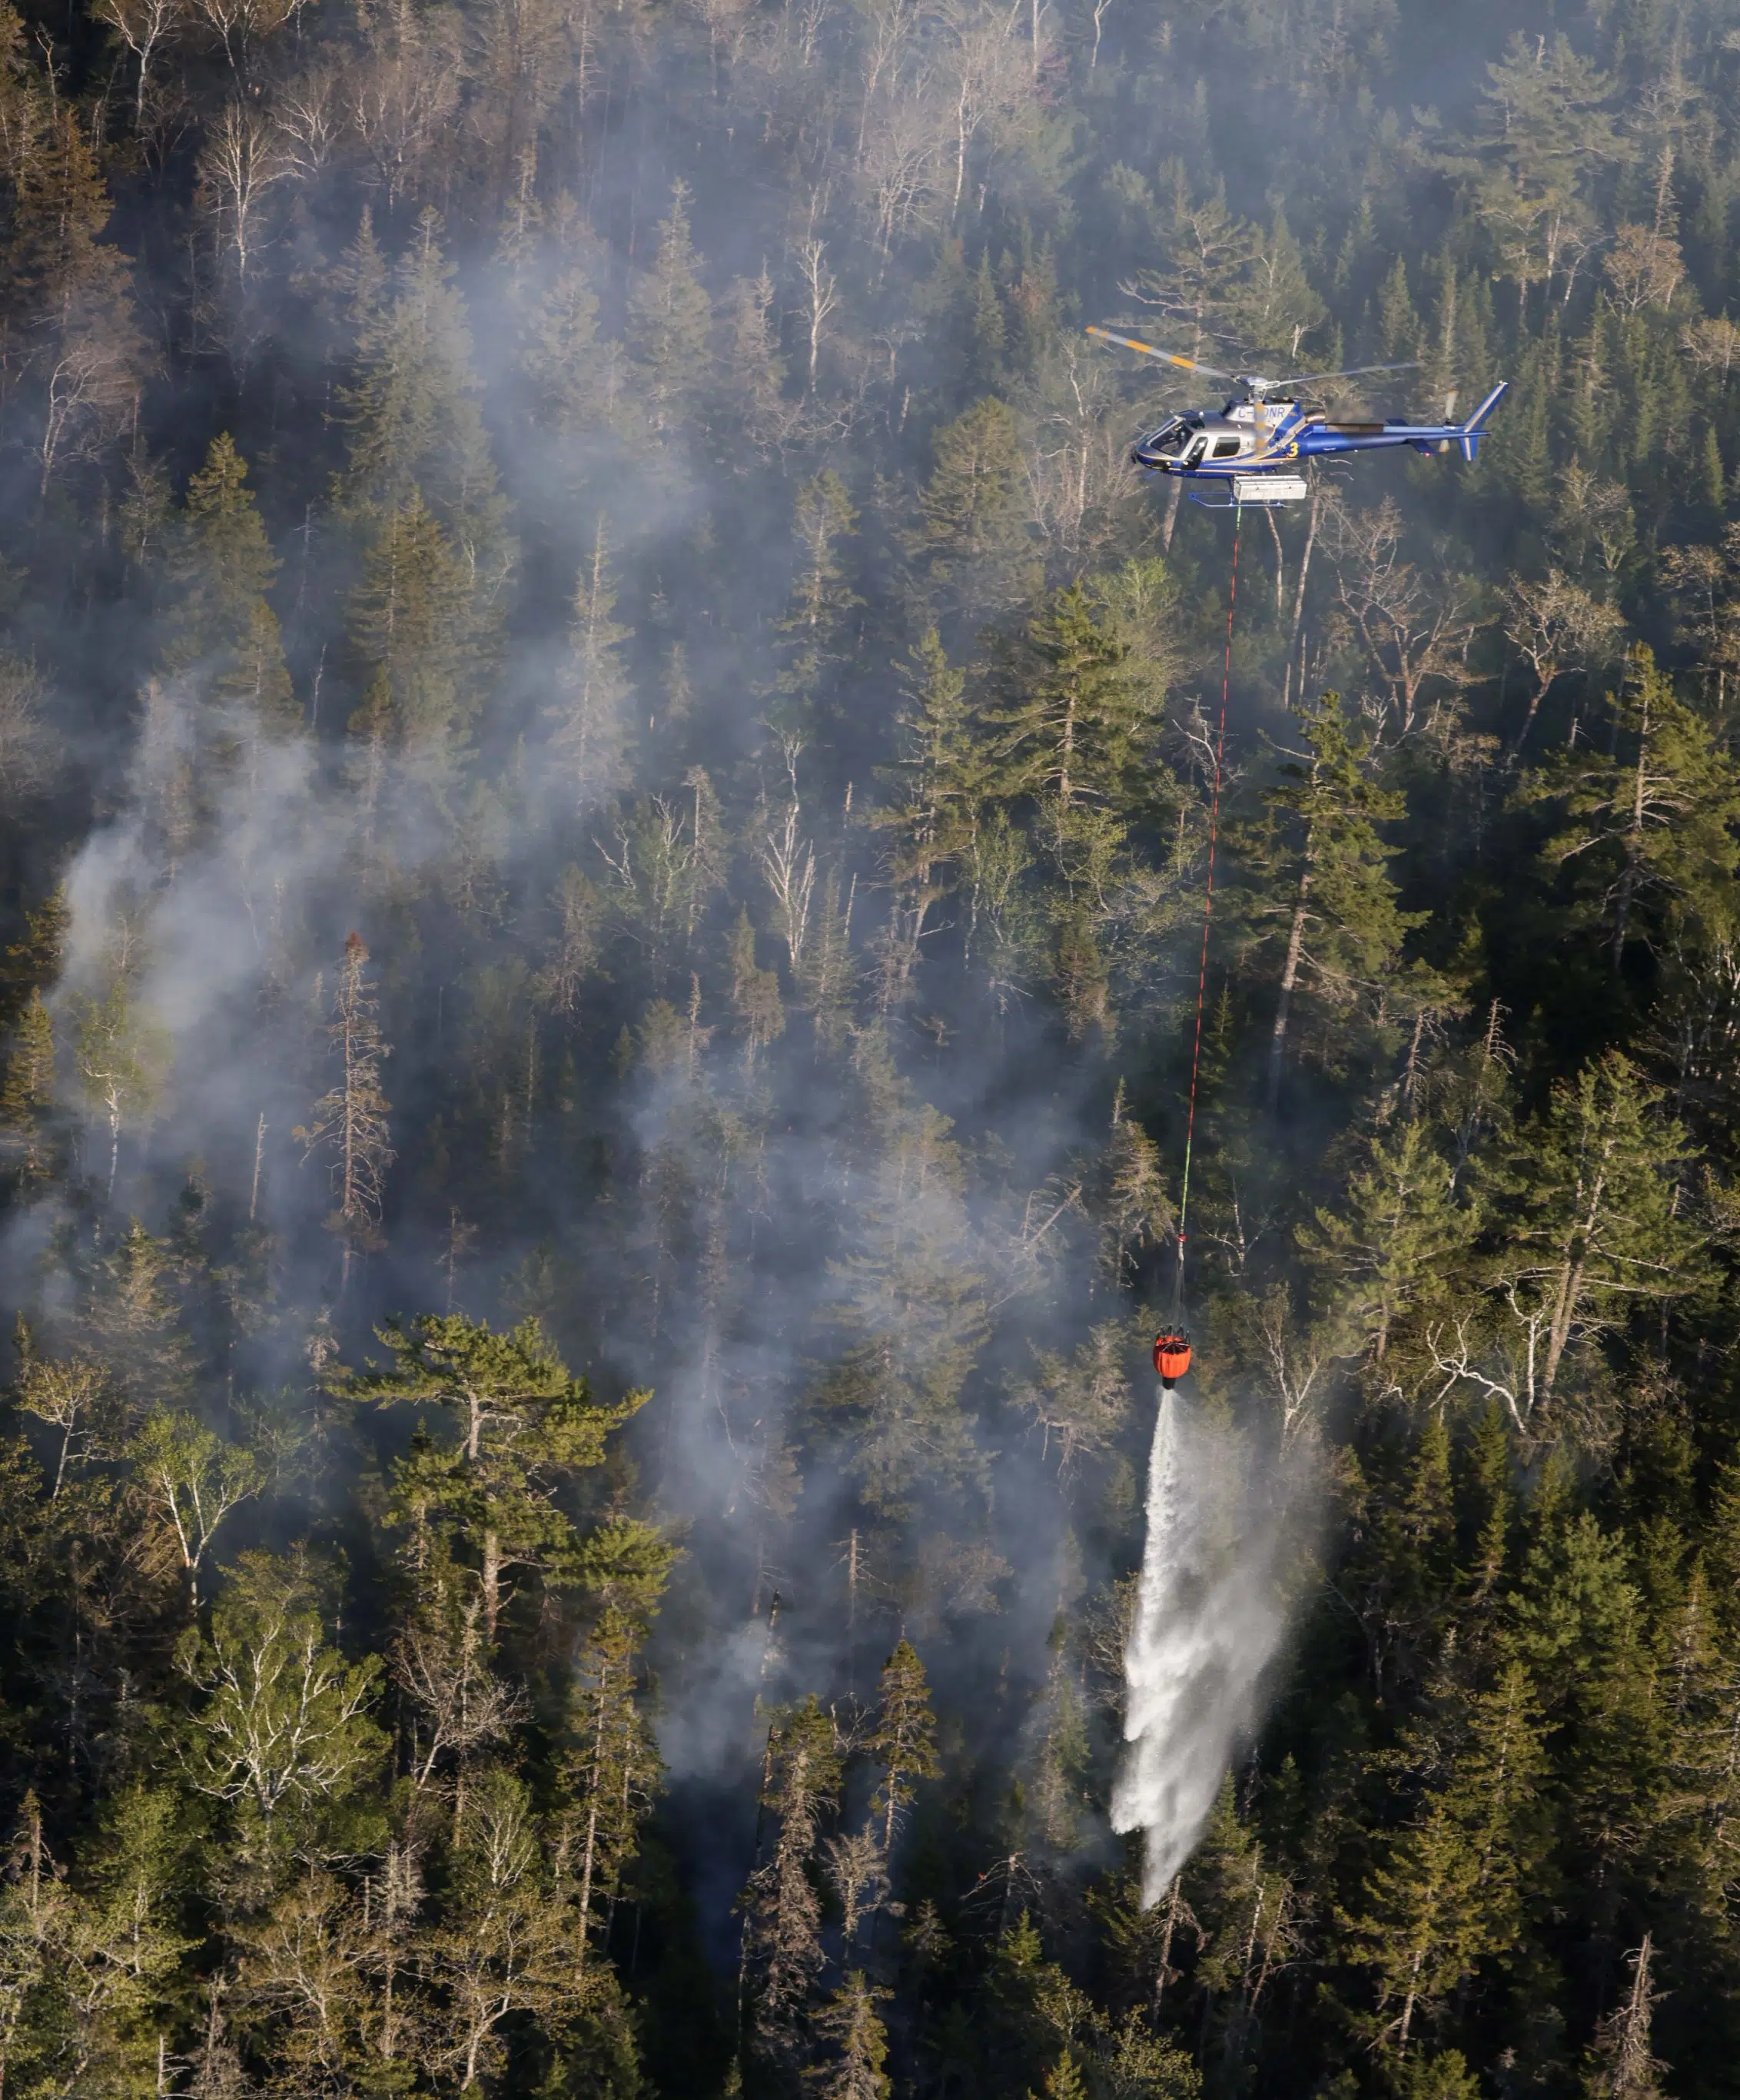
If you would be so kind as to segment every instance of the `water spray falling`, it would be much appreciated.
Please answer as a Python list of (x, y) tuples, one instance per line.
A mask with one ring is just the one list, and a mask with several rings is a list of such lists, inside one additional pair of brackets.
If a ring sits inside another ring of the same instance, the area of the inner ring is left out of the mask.
[(1158, 1902), (1190, 1853), (1207, 1820), (1236, 1741), (1253, 1719), (1257, 1680), (1275, 1652), (1284, 1625), (1272, 1580), (1279, 1528), (1272, 1523), (1246, 1526), (1244, 1472), (1231, 1440), (1195, 1420), (1175, 1392), (1161, 1395), (1151, 1458), (1145, 1554), (1136, 1616), (1126, 1652), (1126, 1749), (1112, 1801), (1114, 1829), (1144, 1831), (1143, 1906)]

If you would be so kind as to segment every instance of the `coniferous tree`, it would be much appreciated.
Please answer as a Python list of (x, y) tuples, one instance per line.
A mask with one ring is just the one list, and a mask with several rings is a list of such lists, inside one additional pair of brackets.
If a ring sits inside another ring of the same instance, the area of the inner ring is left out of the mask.
[(848, 653), (847, 619), (859, 601), (849, 588), (838, 550), (839, 542), (852, 533), (857, 517), (844, 483), (829, 470), (803, 485), (797, 492), (793, 525), (797, 562), (789, 610), (782, 624), (786, 658), (779, 678), (779, 690), (800, 708), (813, 708), (820, 700), (824, 681)]
[(804, 2049), (801, 2026), (824, 1963), (821, 1907), (808, 1872), (822, 1820), (833, 1806), (841, 1776), (832, 1723), (813, 1698), (776, 1718), (769, 1732), (762, 1789), (762, 1807), (769, 1827), (762, 1855), (738, 1902), (745, 1917), (743, 1961), (755, 1990), (752, 2034), (756, 2054), (774, 2067), (796, 2064)]
[(816, 2030), (834, 2052), (833, 2060), (818, 2069), (815, 2088), (829, 2100), (886, 2100), (892, 2087), (885, 2070), (888, 2039), (877, 2007), (892, 1994), (870, 1985), (861, 1970), (849, 1972), (827, 2005), (815, 2016)]
[(932, 590), (955, 602), (978, 601), (1002, 609), (1025, 593), (1029, 541), (1020, 493), (1020, 457), (1017, 425), (1012, 409), (995, 396), (988, 396), (937, 434), (934, 446), (935, 465), (919, 496), (920, 524), (914, 545)]
[(9, 1163), (21, 1185), (27, 1188), (47, 1180), (54, 1163), (49, 1122), (55, 1100), (55, 1051), (51, 1017), (38, 990), (33, 990), (8, 1052), (3, 1082), (0, 1082), (0, 1128), (3, 1128)]
[(1544, 861), (1570, 876), (1590, 915), (1601, 929), (1613, 968), (1617, 973), (1646, 910), (1671, 941), (1729, 932), (1733, 872), (1740, 862), (1740, 775), (1696, 716), (1677, 699), (1646, 651), (1633, 654), (1618, 725), (1633, 748), (1623, 758), (1584, 748), (1543, 773), (1526, 792), (1562, 803), (1567, 822), (1543, 847)]
[(1270, 1107), (1277, 1103), (1296, 995), (1302, 984), (1310, 987), (1328, 1016), (1343, 1022), (1357, 1007), (1362, 987), (1381, 982), (1394, 967), (1412, 918), (1400, 911), (1387, 864), (1395, 852), (1377, 827), (1402, 814), (1401, 798), (1372, 779), (1369, 741), (1352, 727), (1340, 696), (1332, 692), (1300, 715), (1307, 755), (1284, 763), (1280, 783), (1266, 794), (1271, 812), (1265, 827), (1243, 842), (1247, 866), (1275, 886), (1249, 907), (1249, 943), (1282, 942), (1266, 1079)]
[(581, 1962), (602, 1912), (604, 1941), (608, 1939), (610, 1918), (632, 1863), (663, 1770), (656, 1741), (640, 1698), (639, 1658), (673, 1557), (669, 1549), (645, 1526), (619, 1518), (587, 1542), (581, 1555), (588, 1587), (601, 1595), (601, 1607), (579, 1652), (567, 1715), (569, 1744), (563, 1771), (570, 1798), (564, 1846), (567, 1866), (577, 1886), (575, 1899)]
[[(11, 2100), (535, 2100), (983, 2095), (983, 2100), (1727, 2093), (1733, 2085), (1740, 1652), (1734, 1208), (1740, 1140), (1734, 700), (1740, 633), (1732, 63), (1722, 9), (1570, 0), (1531, 29), (1492, 0), (1457, 11), (1458, 77), (1424, 2), (1129, 15), (1123, 8), (500, 0), (304, 15), (293, 0), (73, 0), (52, 22), (0, 5), (0, 1166), (17, 1346), (0, 1396), (0, 2083)], [(1181, 1589), (1179, 1638), (1208, 1665), (1286, 1618), (1212, 1811), (1152, 1911), (1102, 1823), (1120, 1759), (1155, 1414), (1139, 1359), (1174, 1271), (1169, 1175), (1187, 1152), (1193, 1373), (1169, 1412), (1209, 1571)], [(1478, 458), (1350, 459), (1239, 532), (1134, 468), (1130, 440), (1218, 382), (1076, 337), (1092, 320), (1218, 370), (1350, 371), (1297, 384), (1330, 422), (1458, 417), (1508, 380)], [(312, 1099), (291, 999), (357, 885), (390, 924), (396, 1109), (362, 1044), (381, 1172), (346, 1248), (391, 1239), (327, 1312), (275, 1157), (287, 1100)], [(623, 1363), (666, 1388), (653, 1425), (609, 1435)], [(782, 1732), (733, 1777), (733, 1683)], [(747, 1960), (734, 1977), (717, 1872), (734, 1846)], [(340, 1367), (396, 1313), (377, 1389)], [(280, 1787), (275, 1749), (311, 1725), (302, 1780)], [(1231, 644), (1225, 743), (1210, 696)]]
[(696, 273), (697, 258), (691, 241), (687, 187), (680, 181), (672, 187), (670, 214), (659, 224), (655, 260), (630, 293), (627, 342), (634, 363), (634, 381), (653, 430), (666, 434), (692, 411), (708, 384), (711, 302)]
[(881, 1840), (884, 1858), (892, 1855), (898, 1816), (914, 1799), (914, 1782), (938, 1776), (934, 1723), (923, 1665), (910, 1643), (902, 1639), (884, 1666), (879, 1683), (877, 1719), (868, 1747), (883, 1773), (871, 1807), (882, 1822)]
[(951, 665), (935, 627), (928, 629), (900, 673), (905, 698), (896, 723), (901, 739), (896, 765), (888, 770), (889, 795), (870, 820), (889, 839), (888, 872), (899, 911), (887, 946), (885, 1004), (892, 1006), (903, 996), (922, 955), (931, 912), (945, 894), (940, 871), (954, 862), (976, 829), (989, 788), (989, 754), (975, 730), (963, 673)]
[(892, 1515), (905, 1509), (923, 1480), (934, 1489), (970, 1477), (974, 1462), (960, 1396), (985, 1334), (983, 1279), (974, 1266), (959, 1200), (959, 1159), (945, 1120), (928, 1106), (906, 1104), (878, 1044), (861, 1048), (878, 1150), (841, 1264), (838, 1322), (847, 1346), (819, 1384), (813, 1406), (843, 1441), (852, 1473), (870, 1506)]
[(0, 1017), (9, 1030), (16, 1026), (33, 995), (49, 990), (62, 968), (68, 913), (64, 891), (57, 888), (37, 907), (26, 908), (22, 939), (7, 946), (0, 958)]
[(247, 702), (264, 729), (293, 726), (297, 717), (274, 615), (267, 595), (278, 567), (246, 480), (247, 468), (227, 433), (213, 440), (205, 465), (189, 483), (183, 541), (171, 565), (170, 631), (165, 652), (165, 671), (202, 673), (218, 699)]
[(1064, 590), (1028, 629), (1025, 650), (1011, 666), (1011, 696), (1007, 705), (991, 716), (1002, 767), (1002, 791), (1007, 795), (1032, 794), (1055, 801), (1064, 824), (1077, 803), (1099, 804), (1125, 811), (1139, 802), (1154, 775), (1143, 736), (1152, 722), (1156, 699), (1133, 659), (1131, 648), (1077, 584)]
[(351, 1397), (377, 1405), (429, 1401), (448, 1410), (452, 1437), (443, 1446), (424, 1440), (394, 1469), (398, 1516), (416, 1535), (446, 1533), (462, 1542), (479, 1585), (484, 1639), (495, 1643), (513, 1568), (526, 1565), (569, 1581), (584, 1576), (587, 1563), (584, 1543), (558, 1502), (558, 1487), (574, 1470), (601, 1463), (608, 1432), (630, 1418), (647, 1396), (637, 1392), (615, 1407), (596, 1405), (584, 1381), (573, 1378), (533, 1319), (500, 1336), (462, 1314), (421, 1316), (381, 1330), (392, 1360), (387, 1369), (346, 1374), (341, 1388)]
[(1453, 1202), (1450, 1169), (1421, 1123), (1410, 1120), (1392, 1134), (1375, 1131), (1365, 1147), (1365, 1163), (1350, 1179), (1345, 1198), (1338, 1207), (1319, 1209), (1313, 1223), (1298, 1228), (1300, 1249), (1328, 1299), (1332, 1320), (1349, 1323), (1349, 1339), (1370, 1352), (1374, 1366), (1384, 1365), (1399, 1314), (1428, 1320), (1477, 1226), (1477, 1215)]
[(405, 505), (390, 514), (366, 558), (354, 609), (353, 633), (359, 655), (373, 670), (362, 708), (350, 726), (363, 738), (389, 737), (417, 758), (438, 765), (446, 761), (475, 708), (477, 697), (470, 681), (475, 638), (473, 591), (462, 560), (417, 490), (412, 490)]
[(478, 620), (490, 617), (516, 553), (505, 529), (505, 510), (478, 402), (468, 316), (441, 247), (439, 219), (425, 210), (385, 297), (369, 297), (359, 320), (356, 382), (340, 397), (350, 430), (347, 464), (338, 490), (345, 506), (378, 530), (385, 521), (426, 505), (448, 543), (458, 550)]
[(1682, 1133), (1661, 1112), (1663, 1098), (1619, 1052), (1610, 1052), (1555, 1088), (1548, 1113), (1518, 1141), (1500, 1181), (1502, 1247), (1494, 1264), (1514, 1322), (1526, 1330), (1531, 1375), (1537, 1360), (1540, 1393), (1550, 1398), (1565, 1352), (1574, 1339), (1619, 1321), (1641, 1298), (1656, 1304), (1693, 1288), (1702, 1237), (1679, 1199), (1674, 1173), (1689, 1156)]

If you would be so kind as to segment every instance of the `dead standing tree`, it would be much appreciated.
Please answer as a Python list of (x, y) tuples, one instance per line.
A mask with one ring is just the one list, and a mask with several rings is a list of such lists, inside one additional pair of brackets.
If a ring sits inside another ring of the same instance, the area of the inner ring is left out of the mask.
[(1465, 661), (1468, 644), (1477, 629), (1460, 579), (1449, 575), (1429, 581), (1401, 555), (1402, 520), (1395, 503), (1385, 497), (1373, 510), (1356, 512), (1338, 501), (1325, 505), (1325, 535), (1337, 573), (1337, 607), (1366, 653), (1403, 737), (1411, 735), (1428, 684), (1452, 691), (1466, 683)]
[(1612, 659), (1622, 645), (1625, 624), (1616, 609), (1598, 601), (1554, 567), (1543, 580), (1513, 580), (1503, 592), (1504, 638), (1533, 673), (1535, 685), (1510, 752), (1513, 760), (1519, 756), (1544, 699), (1561, 676), (1591, 673)]
[(369, 952), (359, 935), (353, 931), (346, 939), (343, 960), (325, 1032), (339, 1069), (337, 1082), (314, 1108), (311, 1124), (292, 1133), (304, 1147), (305, 1161), (318, 1154), (328, 1158), (336, 1207), (327, 1222), (343, 1245), (340, 1295), (347, 1288), (353, 1255), (384, 1244), (380, 1231), (385, 1176), (395, 1156), (390, 1142), (389, 1104), (381, 1092), (379, 1067), (391, 1049), (381, 1040), (372, 982), (364, 975)]

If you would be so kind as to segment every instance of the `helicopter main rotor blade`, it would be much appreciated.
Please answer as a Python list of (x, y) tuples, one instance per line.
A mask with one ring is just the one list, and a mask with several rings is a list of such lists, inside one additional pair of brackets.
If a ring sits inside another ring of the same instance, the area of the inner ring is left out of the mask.
[(1129, 337), (1090, 324), (1086, 329), (1086, 333), (1118, 346), (1128, 348), (1187, 371), (1198, 373), (1209, 377), (1232, 381), (1235, 375), (1173, 353), (1167, 352)]
[(1300, 375), (1262, 382), (1268, 388), (1306, 386), (1341, 378), (1365, 376), (1421, 368), (1419, 360), (1343, 369), (1337, 372)]

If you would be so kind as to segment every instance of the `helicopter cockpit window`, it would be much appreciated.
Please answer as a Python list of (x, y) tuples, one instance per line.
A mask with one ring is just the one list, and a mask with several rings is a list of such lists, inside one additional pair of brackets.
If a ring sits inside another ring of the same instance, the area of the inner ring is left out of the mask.
[(1213, 456), (1217, 461), (1236, 457), (1240, 449), (1240, 439), (1236, 436), (1218, 438), (1215, 442)]
[(1200, 439), (1202, 430), (1201, 418), (1190, 416), (1174, 416), (1144, 435), (1139, 443), (1138, 454), (1181, 461), (1195, 441)]

